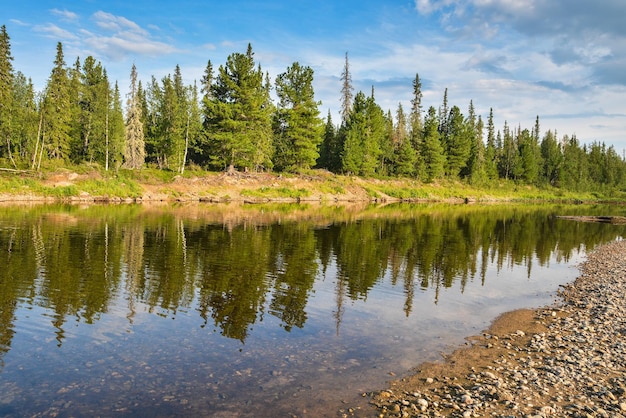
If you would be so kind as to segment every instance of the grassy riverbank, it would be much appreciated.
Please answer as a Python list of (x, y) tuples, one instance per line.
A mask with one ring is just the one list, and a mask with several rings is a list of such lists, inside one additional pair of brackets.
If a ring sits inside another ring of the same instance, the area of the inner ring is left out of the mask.
[(479, 202), (512, 201), (603, 202), (626, 200), (626, 193), (613, 191), (586, 193), (577, 193), (554, 188), (543, 188), (517, 184), (511, 181), (500, 181), (478, 187), (457, 181), (440, 181), (432, 183), (423, 183), (414, 179), (376, 178), (365, 179), (360, 177), (336, 175), (325, 171), (313, 170), (300, 175), (268, 173), (223, 172), (215, 173), (198, 170), (188, 170), (184, 174), (154, 169), (145, 169), (136, 171), (124, 170), (110, 173), (86, 164), (68, 169), (56, 169), (44, 172), (1, 172), (0, 177), (0, 200), (7, 201), (124, 201), (130, 202), (155, 201), (261, 202), (274, 201), (285, 202), (308, 201), (332, 202), (337, 201), (376, 202), (412, 201)]

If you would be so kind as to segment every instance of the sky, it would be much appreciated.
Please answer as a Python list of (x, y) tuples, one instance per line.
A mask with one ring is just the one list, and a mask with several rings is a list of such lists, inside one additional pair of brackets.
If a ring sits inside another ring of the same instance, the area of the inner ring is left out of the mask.
[(441, 106), (447, 88), (449, 106), (456, 105), (466, 114), (471, 100), (485, 122), (492, 107), (497, 130), (506, 122), (512, 127), (532, 128), (538, 115), (542, 132), (555, 129), (559, 137), (575, 134), (582, 143), (603, 142), (624, 154), (626, 145), (626, 0), (378, 0), (288, 0), (240, 1), (191, 0), (73, 1), (26, 0), (5, 2), (0, 11), (0, 25), (5, 24), (11, 41), (14, 69), (31, 78), (38, 92), (44, 88), (53, 66), (57, 43), (61, 41), (67, 66), (90, 55), (103, 63), (110, 80), (118, 82), (122, 93), (128, 90), (130, 70), (134, 63), (143, 82), (171, 74), (179, 64), (186, 85), (200, 80), (210, 59), (216, 69), (234, 52), (244, 53), (250, 42), (256, 61), (273, 80), (295, 62), (314, 69), (314, 87), (322, 118), (330, 111), (334, 122), (339, 123), (341, 78), (347, 52), (354, 92), (374, 93), (377, 104), (395, 114), (400, 102), (408, 113), (413, 92), (412, 82), (418, 73), (422, 83), (424, 109)]

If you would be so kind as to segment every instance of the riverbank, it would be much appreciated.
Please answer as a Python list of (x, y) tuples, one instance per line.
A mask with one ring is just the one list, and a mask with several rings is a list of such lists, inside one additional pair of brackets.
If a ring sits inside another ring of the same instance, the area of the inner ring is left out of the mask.
[[(589, 254), (576, 281), (560, 289), (558, 302), (553, 306), (534, 310), (516, 311), (501, 315), (483, 335), (468, 339), (468, 346), (457, 350), (440, 362), (420, 365), (412, 376), (392, 382), (389, 389), (373, 394), (371, 403), (378, 409), (367, 416), (394, 417), (566, 417), (626, 417), (626, 241), (618, 241), (600, 247)], [(358, 415), (366, 411), (345, 410), (344, 415)]]
[(106, 172), (89, 167), (77, 166), (75, 170), (59, 169), (53, 171), (13, 173), (0, 172), (0, 202), (129, 203), (168, 202), (206, 202), (219, 203), (232, 202), (249, 203), (282, 202), (286, 203), (303, 202), (331, 203), (338, 202), (419, 202), (482, 203), (520, 201), (526, 202), (593, 203), (625, 200), (621, 194), (576, 193), (548, 187), (542, 188), (503, 180), (478, 187), (460, 181), (442, 180), (431, 183), (423, 183), (415, 179), (401, 178), (387, 178), (383, 179), (338, 175), (322, 170), (312, 170), (301, 174), (255, 173), (232, 171), (217, 173), (198, 170), (180, 174), (156, 169), (122, 170), (116, 173)]

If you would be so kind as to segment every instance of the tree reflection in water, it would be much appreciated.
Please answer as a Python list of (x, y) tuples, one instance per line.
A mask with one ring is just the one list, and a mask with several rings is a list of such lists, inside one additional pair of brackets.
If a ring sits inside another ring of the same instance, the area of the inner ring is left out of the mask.
[[(333, 281), (335, 333), (340, 335), (342, 319), (349, 301), (365, 301), (374, 287), (385, 280), (403, 291), (404, 303), (396, 308), (411, 317), (417, 293), (434, 288), (434, 304), (442, 297), (440, 290), (456, 285), (463, 291), (469, 280), (485, 283), (488, 265), (502, 270), (514, 265), (524, 265), (530, 278), (535, 262), (545, 266), (553, 258), (564, 260), (581, 251), (624, 235), (623, 226), (572, 222), (555, 219), (555, 215), (576, 214), (605, 214), (616, 209), (607, 207), (498, 205), (492, 206), (400, 205), (362, 208), (308, 205), (196, 205), (192, 206), (83, 206), (0, 207), (0, 360), (10, 350), (14, 336), (21, 331), (15, 323), (18, 308), (38, 307), (48, 310), (58, 347), (63, 345), (69, 323), (95, 324), (112, 310), (122, 310), (130, 326), (137, 320), (137, 306), (147, 307), (148, 313), (174, 319), (179, 311), (197, 312), (204, 326), (231, 340), (246, 342), (254, 326), (271, 316), (285, 332), (306, 328), (310, 313), (308, 306), (317, 280)], [(116, 306), (122, 299), (126, 306)]]

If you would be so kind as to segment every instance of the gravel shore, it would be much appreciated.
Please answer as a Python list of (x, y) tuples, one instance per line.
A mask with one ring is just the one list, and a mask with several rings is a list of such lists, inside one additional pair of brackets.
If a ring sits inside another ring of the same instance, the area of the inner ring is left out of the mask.
[[(501, 316), (485, 334), (468, 340), (468, 347), (461, 348), (441, 362), (421, 365), (414, 375), (391, 383), (390, 388), (371, 395), (371, 403), (376, 408), (369, 416), (396, 417), (626, 417), (626, 241), (617, 241), (598, 248), (589, 254), (576, 281), (560, 288), (558, 302), (553, 306), (540, 309), (515, 311)], [(366, 411), (343, 410), (344, 416), (359, 415)]]

